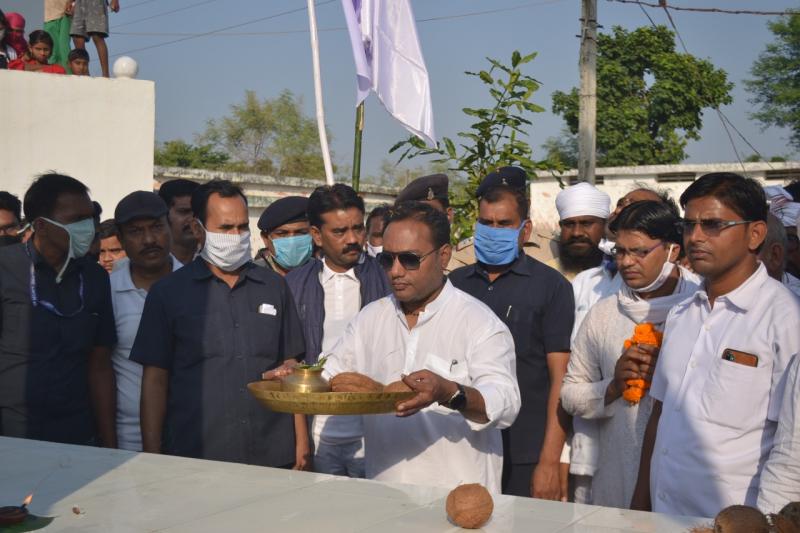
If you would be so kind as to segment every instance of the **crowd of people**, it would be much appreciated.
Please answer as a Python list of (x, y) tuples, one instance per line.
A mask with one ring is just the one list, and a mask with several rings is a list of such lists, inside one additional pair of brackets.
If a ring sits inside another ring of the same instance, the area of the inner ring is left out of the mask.
[(0, 69), (20, 70), (56, 74), (69, 74), (89, 77), (89, 55), (86, 49), (86, 42), (90, 39), (95, 45), (103, 77), (109, 77), (109, 61), (108, 48), (105, 41), (109, 34), (108, 8), (117, 13), (120, 9), (118, 0), (44, 0), (44, 19), (42, 28), (31, 31), (26, 39), (26, 20), (20, 13), (12, 12), (5, 14), (0, 9)]
[[(265, 247), (252, 254), (247, 196), (234, 183), (218, 179), (201, 184), (182, 179), (164, 182), (157, 192), (135, 191), (122, 198), (108, 221), (84, 184), (64, 174), (38, 176), (21, 200), (0, 191), (0, 435), (157, 453), (444, 487), (476, 481), (495, 493), (707, 517), (734, 503), (774, 512), (800, 497), (800, 297), (799, 184), (771, 188), (734, 173), (711, 173), (694, 180), (676, 202), (665, 193), (640, 186), (619, 199), (612, 211), (610, 196), (586, 182), (567, 187), (556, 196), (559, 230), (551, 235), (533, 230), (525, 171), (505, 166), (485, 176), (477, 190), (478, 211), (473, 238), (451, 246), (448, 176), (437, 174), (412, 181), (391, 204), (366, 212), (364, 201), (349, 185), (320, 186), (308, 197), (282, 197), (265, 208), (257, 223)], [(264, 410), (247, 391), (248, 382), (286, 377), (300, 360), (312, 364), (323, 358), (326, 378), (353, 371), (384, 385), (401, 380), (416, 393), (388, 415), (307, 417)]]

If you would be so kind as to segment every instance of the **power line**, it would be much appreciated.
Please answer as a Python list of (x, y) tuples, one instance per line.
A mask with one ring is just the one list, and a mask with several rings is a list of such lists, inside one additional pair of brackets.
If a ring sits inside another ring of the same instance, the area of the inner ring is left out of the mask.
[[(178, 43), (232, 29), (264, 21), (273, 19), (287, 15), (304, 11), (308, 8), (305, 6), (298, 8), (251, 20), (245, 22), (224, 27), (197, 34), (191, 35), (168, 41), (134, 49), (112, 55), (115, 57), (143, 51)], [(326, 0), (317, 4), (318, 7), (334, 2), (335, 0)]]
[(690, 7), (676, 6), (667, 4), (666, 0), (660, 0), (660, 3), (656, 4), (638, 0), (608, 0), (606, 1), (628, 4), (636, 4), (647, 7), (668, 10), (707, 13), (727, 14), (736, 15), (753, 15), (774, 16), (791, 15), (795, 13), (794, 11), (771, 11), (749, 10), (735, 10), (716, 8), (708, 8)]
[(766, 159), (748, 140), (736, 127), (728, 117), (719, 109), (718, 110), (720, 115), (737, 134), (748, 147), (763, 161), (772, 169), (770, 162), (766, 160)]
[(643, 5), (639, 4), (639, 6), (641, 10), (648, 19), (653, 27), (656, 27), (656, 25), (654, 21), (650, 16), (646, 9), (645, 9)]
[(202, 6), (219, 0), (206, 0), (178, 8), (135, 20), (116, 25), (111, 29), (114, 29), (131, 25), (168, 15)]
[[(207, 36), (259, 36), (281, 35), (303, 33), (308, 33), (308, 28), (304, 29), (276, 31), (252, 32), (215, 32), (211, 35), (207, 32), (200, 33), (176, 32), (119, 32), (113, 31), (112, 33), (116, 35), (137, 36), (194, 37)], [(503, 8), (458, 14), (454, 15), (448, 15), (416, 19), (417, 23), (433, 22), (446, 20), (450, 20), (506, 12), (527, 8), (564, 2), (566, 0), (546, 0), (544, 1), (530, 2), (520, 5)], [(335, 27), (319, 28), (319, 32), (343, 31), (347, 29), (344, 25)]]
[(139, 7), (139, 6), (149, 4), (154, 2), (158, 0), (143, 0), (143, 1), (136, 3), (128, 5), (126, 4), (124, 7), (126, 11), (132, 9)]
[[(747, 174), (747, 170), (734, 142), (733, 138), (728, 127), (729, 124), (745, 142), (763, 161), (765, 159), (733, 124), (723, 113), (718, 105), (714, 107), (731, 145), (733, 151), (744, 173)], [(688, 50), (676, 25), (666, 5), (663, 6), (669, 22), (675, 32), (684, 51), (687, 55), (691, 55)]]

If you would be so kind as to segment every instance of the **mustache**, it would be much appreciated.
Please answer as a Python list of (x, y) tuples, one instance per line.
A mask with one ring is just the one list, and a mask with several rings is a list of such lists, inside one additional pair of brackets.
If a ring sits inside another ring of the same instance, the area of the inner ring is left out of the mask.
[(361, 246), (357, 244), (351, 244), (346, 246), (345, 246), (342, 252), (344, 254), (352, 252), (361, 252), (362, 250)]
[(163, 247), (157, 246), (148, 246), (150, 247), (143, 248), (140, 253), (144, 254), (153, 251), (163, 251), (164, 249)]
[(576, 236), (578, 237), (573, 237), (565, 241), (564, 242), (565, 245), (580, 243), (591, 245), (593, 244), (591, 240), (589, 238), (581, 236)]
[(691, 245), (689, 245), (687, 249), (689, 251), (686, 253), (698, 252), (702, 252), (711, 254), (712, 252), (711, 250), (703, 246)]

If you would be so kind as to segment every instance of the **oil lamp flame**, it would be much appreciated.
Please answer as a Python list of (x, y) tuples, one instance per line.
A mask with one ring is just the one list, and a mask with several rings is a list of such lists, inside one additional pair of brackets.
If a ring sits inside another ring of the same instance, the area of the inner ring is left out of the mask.
[(32, 500), (33, 494), (31, 493), (24, 499), (22, 503), (22, 507), (25, 507), (30, 504)]

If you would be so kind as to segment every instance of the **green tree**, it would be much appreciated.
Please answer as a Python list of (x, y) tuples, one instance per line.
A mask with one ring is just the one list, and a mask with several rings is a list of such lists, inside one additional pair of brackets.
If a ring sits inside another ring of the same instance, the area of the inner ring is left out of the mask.
[[(732, 101), (730, 94), (732, 84), (728, 82), (725, 71), (715, 68), (709, 61), (676, 51), (674, 34), (664, 26), (639, 28), (630, 32), (616, 25), (610, 34), (600, 34), (598, 39), (597, 78), (597, 163), (601, 166), (680, 163), (686, 156), (687, 139), (697, 140), (702, 126), (702, 113), (704, 108), (714, 108)], [(557, 91), (553, 94), (553, 112), (562, 115), (573, 135), (578, 132), (579, 93), (576, 87), (568, 93)]]
[(534, 161), (532, 147), (523, 139), (527, 135), (526, 128), (533, 124), (527, 117), (529, 113), (544, 112), (543, 108), (531, 101), (532, 96), (540, 88), (540, 83), (522, 71), (522, 67), (533, 60), (537, 54), (522, 55), (517, 51), (513, 51), (510, 66), (488, 57), (490, 68), (479, 72), (465, 72), (469, 76), (477, 78), (487, 86), (493, 105), (487, 108), (464, 108), (463, 112), (476, 120), (467, 131), (458, 133), (459, 143), (445, 136), (435, 149), (426, 147), (423, 141), (413, 136), (396, 144), (390, 149), (390, 153), (404, 149), (399, 161), (420, 156), (434, 156), (433, 163), (444, 163), (457, 180), (466, 182), (465, 186), (451, 187), (451, 204), (455, 209), (452, 238), (456, 242), (471, 235), (477, 214), (477, 202), (474, 197), (474, 193), (482, 178), (495, 169), (508, 165), (515, 165), (522, 168), (533, 178), (536, 170), (549, 169), (553, 166), (545, 161)]
[(745, 81), (746, 88), (754, 95), (750, 102), (760, 107), (750, 115), (766, 127), (772, 125), (791, 129), (790, 142), (795, 149), (800, 148), (800, 13), (794, 13), (767, 23), (776, 40), (769, 44), (754, 63), (750, 73), (755, 79)]
[(567, 168), (577, 168), (578, 158), (578, 145), (577, 136), (573, 134), (569, 129), (564, 128), (558, 137), (549, 136), (541, 147), (546, 153), (546, 160), (554, 166), (561, 166)]
[(224, 167), (230, 158), (226, 153), (215, 151), (211, 145), (203, 145), (195, 146), (182, 140), (171, 140), (163, 143), (155, 148), (154, 157), (155, 165), (189, 168), (209, 169), (214, 170), (219, 169)]
[(759, 155), (754, 153), (744, 159), (744, 162), (760, 162), (764, 161), (773, 162), (785, 162), (789, 160), (788, 156), (784, 156), (780, 155), (772, 156), (769, 158), (763, 158)]
[(254, 91), (246, 91), (244, 102), (232, 105), (230, 114), (219, 119), (207, 121), (205, 132), (197, 139), (229, 154), (231, 161), (227, 168), (240, 171), (272, 174), (276, 176), (287, 176), (322, 179), (324, 175), (324, 166), (321, 153), (316, 122), (303, 114), (301, 97), (296, 97), (291, 91), (285, 90), (277, 98), (259, 100)]

